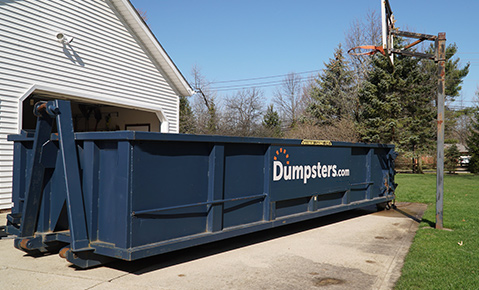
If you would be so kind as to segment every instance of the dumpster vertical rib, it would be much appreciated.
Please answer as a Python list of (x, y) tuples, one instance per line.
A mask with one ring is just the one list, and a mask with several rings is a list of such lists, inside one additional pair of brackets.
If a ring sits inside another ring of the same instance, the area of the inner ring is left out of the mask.
[[(372, 157), (374, 149), (370, 147), (366, 156), (366, 182), (368, 183), (372, 181), (372, 175), (371, 177), (372, 171), (372, 167), (371, 169), (372, 163)], [(372, 197), (371, 193), (372, 187), (370, 186), (368, 186), (366, 190), (366, 199), (371, 199)]]
[[(98, 240), (98, 215), (99, 181), (96, 174), (99, 170), (99, 150), (97, 144), (93, 141), (85, 141), (83, 148), (83, 168), (84, 166), (82, 185), (84, 197), (86, 217), (89, 231), (90, 240)], [(84, 169), (88, 168), (88, 170)]]
[[(208, 201), (222, 200), (224, 197), (224, 161), (225, 157), (224, 152), (225, 151), (224, 144), (218, 144), (214, 145), (209, 156), (208, 193)], [(218, 203), (209, 205), (207, 220), (207, 232), (214, 232), (221, 231), (223, 227), (223, 215), (224, 203)]]
[(264, 154), (263, 183), (264, 181), (263, 192), (266, 195), (264, 200), (263, 211), (263, 220), (268, 221), (272, 220), (271, 209), (270, 191), (271, 173), (271, 146), (270, 144)]
[(117, 230), (115, 234), (115, 244), (127, 248), (130, 241), (127, 238), (130, 232), (131, 204), (129, 196), (131, 191), (131, 179), (133, 167), (132, 166), (132, 152), (133, 148), (130, 140), (124, 140), (122, 141), (118, 141), (118, 150), (117, 177), (116, 182), (118, 195), (116, 200), (117, 204), (112, 204), (112, 209), (119, 215), (116, 219), (115, 226)]

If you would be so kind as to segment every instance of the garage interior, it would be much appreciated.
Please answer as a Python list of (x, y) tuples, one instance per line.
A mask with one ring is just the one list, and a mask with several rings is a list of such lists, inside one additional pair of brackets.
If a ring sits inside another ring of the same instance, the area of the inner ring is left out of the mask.
[(81, 100), (74, 99), (63, 96), (55, 96), (39, 93), (34, 93), (23, 101), (22, 126), (22, 130), (34, 130), (36, 125), (36, 117), (32, 114), (35, 103), (42, 101), (48, 101), (54, 99), (65, 99), (71, 101), (74, 128), (75, 132), (98, 131), (109, 131), (128, 130), (137, 131), (160, 132), (161, 125), (160, 121), (155, 113), (103, 104), (95, 103), (91, 103)]

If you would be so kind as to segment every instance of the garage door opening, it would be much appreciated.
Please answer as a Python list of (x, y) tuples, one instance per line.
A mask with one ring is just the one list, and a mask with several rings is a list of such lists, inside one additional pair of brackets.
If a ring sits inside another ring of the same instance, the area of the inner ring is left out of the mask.
[[(160, 121), (155, 113), (103, 104), (92, 103), (75, 100), (69, 100), (71, 103), (74, 128), (75, 132), (98, 131), (109, 131), (128, 130), (139, 131), (160, 132), (161, 125)], [(48, 101), (54, 99), (53, 97), (47, 97), (43, 95), (33, 94), (23, 101), (22, 129), (27, 130), (34, 130), (36, 125), (36, 117), (32, 114), (33, 110), (34, 104), (40, 101)]]

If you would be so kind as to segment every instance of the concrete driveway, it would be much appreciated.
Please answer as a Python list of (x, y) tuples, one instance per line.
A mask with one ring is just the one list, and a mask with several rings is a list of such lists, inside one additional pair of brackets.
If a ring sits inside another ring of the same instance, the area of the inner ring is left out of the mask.
[[(422, 204), (400, 203), (396, 210), (377, 212), (372, 208), (351, 211), (249, 235), (132, 262), (119, 261), (105, 266), (87, 270), (79, 270), (57, 255), (37, 257), (29, 256), (13, 247), (13, 239), (9, 237), (0, 238), (0, 284), (2, 289), (199, 289), (391, 289), (399, 277), (403, 261), (418, 227), (418, 223), (427, 205)], [(5, 214), (0, 214), (0, 226), (5, 224)]]

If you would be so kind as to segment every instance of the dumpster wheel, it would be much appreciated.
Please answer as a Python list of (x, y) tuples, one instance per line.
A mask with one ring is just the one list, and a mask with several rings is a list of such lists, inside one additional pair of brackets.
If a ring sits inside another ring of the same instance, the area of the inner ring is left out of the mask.
[(390, 210), (391, 208), (395, 208), (394, 204), (393, 206), (388, 200), (388, 202), (384, 202), (376, 204), (376, 207), (377, 211)]
[(64, 247), (65, 243), (59, 242), (54, 242), (42, 243), (41, 246), (40, 246), (33, 244), (33, 239), (29, 238), (24, 238), (20, 240), (15, 242), (16, 243), (15, 247), (33, 256), (39, 256), (58, 253), (61, 248)]
[(38, 249), (33, 249), (29, 248), (28, 243), (31, 241), (29, 240), (31, 239), (25, 238), (20, 241), (16, 241), (15, 246), (17, 248), (21, 250), (31, 256), (41, 256), (42, 254), (42, 252)]
[(59, 256), (65, 259), (66, 259), (67, 255), (67, 253), (70, 249), (70, 247), (68, 246), (64, 247), (59, 251)]

